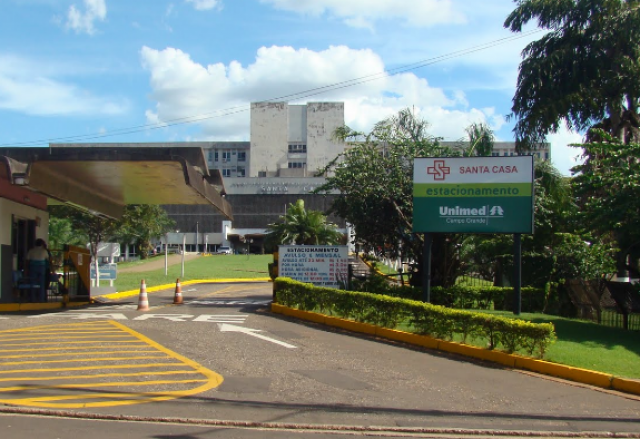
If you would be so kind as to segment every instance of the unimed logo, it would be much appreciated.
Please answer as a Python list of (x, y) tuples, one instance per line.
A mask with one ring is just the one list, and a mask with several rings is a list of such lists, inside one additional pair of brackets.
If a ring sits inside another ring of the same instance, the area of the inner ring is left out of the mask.
[(504, 209), (500, 206), (484, 206), (473, 208), (469, 208), (457, 206), (439, 206), (439, 213), (440, 217), (445, 219), (448, 224), (488, 224), (490, 219), (500, 219), (504, 217)]
[(451, 168), (447, 167), (444, 160), (434, 160), (433, 166), (427, 168), (427, 173), (434, 176), (434, 180), (445, 180), (446, 175), (450, 174)]

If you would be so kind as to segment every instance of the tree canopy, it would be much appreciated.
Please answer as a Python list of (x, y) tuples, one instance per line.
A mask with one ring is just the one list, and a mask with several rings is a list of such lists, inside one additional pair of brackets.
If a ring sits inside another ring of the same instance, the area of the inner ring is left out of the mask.
[[(56, 237), (59, 247), (63, 244), (78, 244), (78, 235), (86, 238), (83, 244), (90, 244), (92, 256), (97, 256), (97, 247), (99, 243), (111, 240), (122, 242), (134, 243), (141, 258), (147, 258), (147, 252), (151, 247), (152, 239), (157, 238), (173, 228), (175, 224), (161, 207), (156, 205), (126, 205), (123, 217), (119, 220), (115, 220), (97, 216), (76, 208), (65, 206), (51, 206), (50, 211), (50, 223), (58, 228), (62, 227), (60, 235)], [(64, 242), (69, 236), (64, 234), (64, 224), (69, 224), (75, 235), (71, 241)]]
[(267, 228), (268, 232), (265, 239), (267, 245), (274, 247), (278, 245), (335, 245), (343, 242), (343, 234), (337, 230), (336, 225), (327, 222), (327, 218), (322, 212), (305, 209), (304, 200), (297, 200), (296, 204), (290, 204), (285, 214), (281, 217), (278, 223), (269, 224)]
[(580, 132), (585, 132), (595, 126), (628, 143), (639, 139), (640, 118), (638, 114), (638, 99), (640, 95), (640, 3), (636, 0), (514, 0), (518, 4), (503, 25), (514, 32), (520, 32), (527, 23), (535, 19), (538, 26), (548, 31), (542, 38), (527, 45), (523, 52), (512, 110), (516, 120), (514, 131), (518, 148), (526, 150), (543, 141), (548, 133), (557, 131), (565, 120), (569, 127)]
[[(422, 266), (423, 234), (413, 234), (413, 162), (415, 157), (460, 156), (466, 148), (453, 149), (441, 144), (439, 139), (428, 134), (428, 122), (415, 117), (411, 110), (405, 109), (394, 116), (379, 122), (370, 133), (357, 132), (345, 127), (337, 131), (336, 135), (350, 144), (349, 148), (330, 163), (324, 171), (328, 176), (325, 184), (315, 191), (321, 193), (338, 193), (330, 209), (354, 226), (357, 242), (362, 243), (366, 249), (381, 252), (390, 257), (402, 255), (405, 260), (414, 260), (419, 271)], [(451, 283), (456, 277), (455, 249), (461, 238), (453, 235), (436, 235), (433, 246), (433, 285), (445, 285)], [(419, 274), (411, 280), (419, 282), (421, 278)]]
[[(576, 196), (581, 209), (580, 217), (582, 224), (591, 229), (598, 235), (616, 242), (620, 246), (621, 258), (626, 258), (629, 249), (640, 243), (640, 229), (637, 224), (640, 217), (640, 161), (640, 144), (636, 143), (624, 144), (618, 139), (601, 132), (602, 141), (583, 144), (586, 159), (584, 163), (574, 168), (577, 173), (573, 180)], [(623, 260), (619, 260), (619, 269), (625, 269)]]

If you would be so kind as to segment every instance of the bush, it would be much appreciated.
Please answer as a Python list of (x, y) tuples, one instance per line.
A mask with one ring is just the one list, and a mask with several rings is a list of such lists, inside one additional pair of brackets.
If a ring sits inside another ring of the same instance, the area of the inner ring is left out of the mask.
[(463, 310), (450, 309), (443, 306), (406, 299), (364, 292), (348, 291), (318, 287), (284, 278), (277, 278), (274, 283), (276, 303), (306, 311), (311, 311), (393, 329), (404, 321), (409, 321), (416, 333), (428, 335), (441, 339), (450, 340), (456, 335), (461, 337), (464, 343), (468, 338), (486, 337), (491, 349), (501, 346), (507, 352), (524, 350), (531, 355), (543, 356), (547, 348), (555, 339), (553, 324), (539, 324)]
[[(479, 309), (512, 310), (514, 290), (512, 287), (478, 286), (456, 285), (449, 288), (445, 288), (437, 286), (431, 288), (431, 304), (460, 309)], [(413, 300), (421, 301), (423, 295), (422, 288), (389, 283), (381, 276), (373, 276), (361, 281), (353, 280), (352, 285), (353, 290)], [(521, 312), (544, 312), (549, 299), (550, 287), (544, 289), (524, 286), (521, 290)]]

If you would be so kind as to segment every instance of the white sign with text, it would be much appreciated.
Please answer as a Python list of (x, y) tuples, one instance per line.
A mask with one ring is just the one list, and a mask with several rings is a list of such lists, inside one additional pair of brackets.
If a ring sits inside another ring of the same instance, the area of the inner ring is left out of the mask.
[(348, 246), (296, 245), (289, 246), (279, 246), (278, 259), (278, 266), (279, 276), (286, 277), (302, 282), (311, 283), (317, 286), (339, 288), (347, 283), (348, 271)]

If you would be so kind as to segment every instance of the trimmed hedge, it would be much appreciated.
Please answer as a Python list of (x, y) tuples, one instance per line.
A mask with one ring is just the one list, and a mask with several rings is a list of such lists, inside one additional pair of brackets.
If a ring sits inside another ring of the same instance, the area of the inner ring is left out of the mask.
[(409, 321), (416, 333), (432, 336), (439, 339), (450, 340), (458, 334), (465, 343), (468, 339), (485, 338), (489, 341), (489, 349), (499, 348), (511, 353), (522, 349), (532, 356), (536, 354), (542, 359), (547, 348), (556, 339), (553, 323), (539, 324), (469, 311), (446, 308), (442, 306), (406, 299), (370, 293), (350, 291), (319, 287), (280, 277), (274, 280), (275, 302), (282, 305), (306, 311), (311, 311), (387, 328), (394, 329), (402, 322)]
[[(448, 307), (463, 309), (513, 310), (513, 303), (514, 289), (510, 287), (480, 286), (456, 285), (448, 288), (437, 286), (431, 287), (431, 303)], [(382, 278), (374, 280), (370, 279), (363, 281), (352, 281), (353, 289), (361, 291), (421, 301), (423, 292), (421, 288), (404, 285), (391, 285)], [(531, 287), (521, 287), (521, 308), (523, 312), (543, 312), (547, 303), (548, 292), (541, 288)]]

